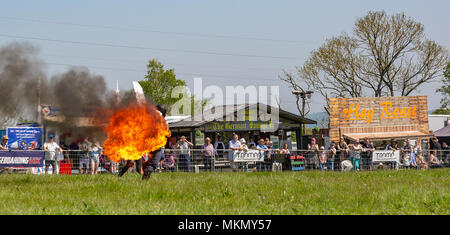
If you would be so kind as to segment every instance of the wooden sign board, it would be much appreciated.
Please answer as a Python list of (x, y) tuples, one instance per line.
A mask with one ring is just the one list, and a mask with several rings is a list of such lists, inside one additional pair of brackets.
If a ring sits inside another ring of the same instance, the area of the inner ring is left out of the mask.
[(330, 140), (335, 141), (339, 141), (340, 136), (346, 135), (357, 134), (363, 135), (366, 134), (376, 135), (376, 133), (423, 133), (423, 135), (429, 134), (427, 96), (407, 96), (405, 97), (370, 97), (348, 98), (329, 98), (330, 112)]

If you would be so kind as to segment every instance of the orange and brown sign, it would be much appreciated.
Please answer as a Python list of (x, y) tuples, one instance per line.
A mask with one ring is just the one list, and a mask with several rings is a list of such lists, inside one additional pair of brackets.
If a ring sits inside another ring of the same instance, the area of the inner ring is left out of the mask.
[(329, 99), (330, 111), (330, 139), (336, 141), (342, 136), (352, 139), (359, 139), (367, 137), (373, 139), (384, 139), (408, 137), (429, 137), (427, 96), (409, 96), (407, 97), (370, 97), (348, 98), (333, 98)]

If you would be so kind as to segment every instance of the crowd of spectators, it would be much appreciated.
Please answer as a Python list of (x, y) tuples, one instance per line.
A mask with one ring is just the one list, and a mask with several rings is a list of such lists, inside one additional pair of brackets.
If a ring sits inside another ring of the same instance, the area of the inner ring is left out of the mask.
[[(450, 166), (450, 146), (445, 142), (440, 143), (437, 138), (431, 138), (430, 149), (424, 152), (420, 142), (416, 140), (411, 145), (411, 140), (407, 138), (400, 141), (401, 147), (396, 139), (377, 145), (377, 149), (400, 151), (400, 161), (379, 163), (372, 163), (372, 154), (376, 149), (374, 144), (367, 137), (361, 141), (357, 139), (350, 143), (346, 142), (344, 138), (340, 138), (339, 142), (331, 142), (328, 149), (318, 144), (315, 138), (312, 138), (306, 150), (290, 150), (288, 143), (283, 143), (282, 149), (274, 148), (273, 142), (268, 138), (260, 138), (255, 142), (251, 137), (248, 142), (243, 138), (239, 138), (238, 134), (233, 134), (232, 139), (225, 143), (222, 137), (218, 136), (217, 141), (213, 144), (211, 138), (206, 137), (204, 144), (201, 148), (193, 151), (195, 145), (182, 135), (175, 143), (169, 143), (168, 148), (164, 149), (164, 156), (159, 164), (159, 171), (183, 171), (190, 172), (194, 155), (201, 156), (200, 160), (205, 171), (214, 171), (217, 159), (225, 159), (230, 165), (232, 171), (236, 171), (240, 168), (248, 168), (248, 163), (239, 163), (234, 161), (234, 151), (240, 151), (259, 150), (264, 152), (264, 161), (255, 163), (254, 171), (267, 171), (271, 169), (275, 155), (301, 155), (305, 157), (306, 168), (331, 171), (340, 170), (342, 162), (348, 160), (355, 171), (389, 168), (409, 168), (424, 169)], [(75, 161), (74, 165), (80, 174), (98, 174), (99, 166), (114, 174), (119, 171), (124, 162), (117, 163), (110, 160), (104, 153), (104, 149), (98, 140), (86, 137), (67, 145), (62, 140), (58, 145), (54, 139), (54, 134), (49, 134), (48, 141), (43, 144), (43, 149), (46, 153), (45, 160), (45, 173), (48, 173), (49, 167), (56, 169), (61, 156), (66, 160)], [(3, 136), (0, 145), (0, 150), (7, 150), (8, 136)], [(141, 173), (142, 168), (139, 160), (134, 163), (136, 172)], [(8, 171), (8, 168), (2, 168), (1, 171)]]
[[(254, 171), (266, 171), (270, 170), (276, 154), (299, 154), (305, 156), (307, 169), (313, 169), (333, 171), (340, 170), (341, 161), (350, 160), (354, 171), (401, 167), (410, 168), (425, 169), (450, 165), (450, 147), (444, 142), (440, 144), (436, 138), (432, 138), (432, 145), (427, 160), (424, 156), (420, 142), (415, 140), (413, 145), (409, 138), (402, 140), (401, 148), (396, 140), (392, 139), (389, 143), (384, 143), (379, 149), (400, 151), (400, 161), (374, 164), (372, 160), (372, 154), (376, 149), (374, 143), (365, 137), (361, 142), (358, 138), (348, 144), (343, 137), (338, 143), (332, 142), (327, 150), (324, 146), (319, 146), (315, 138), (311, 139), (306, 151), (294, 151), (289, 149), (289, 144), (284, 142), (281, 149), (275, 148), (273, 142), (268, 138), (259, 138), (256, 143), (251, 137), (248, 141), (234, 133), (232, 139), (225, 143), (222, 137), (218, 136), (217, 141), (213, 144), (211, 138), (206, 137), (201, 149), (194, 149), (194, 144), (188, 140), (185, 136), (181, 136), (174, 144), (169, 143), (168, 148), (164, 149), (165, 156), (159, 164), (159, 171), (191, 171), (194, 155), (202, 157), (195, 163), (201, 162), (205, 171), (213, 171), (217, 160), (221, 157), (229, 162), (231, 169), (236, 172), (240, 168), (247, 168), (249, 163), (239, 163), (234, 161), (234, 151), (260, 150), (264, 152), (264, 161), (255, 163)], [(89, 169), (92, 174), (98, 173), (93, 169), (98, 167), (99, 161), (99, 156), (103, 156), (103, 149), (96, 140), (92, 143), (86, 138), (78, 144), (78, 148), (81, 152), (79, 172), (87, 173)], [(106, 162), (117, 169), (109, 170), (115, 173), (120, 165), (110, 161)], [(136, 166), (136, 171), (140, 172), (138, 160)]]
[(361, 142), (358, 138), (353, 142), (348, 144), (342, 137), (338, 143), (332, 142), (327, 152), (323, 146), (319, 146), (313, 137), (306, 153), (308, 165), (310, 169), (330, 170), (336, 170), (335, 166), (339, 166), (342, 161), (349, 160), (352, 166), (355, 171), (364, 170), (372, 170), (375, 168), (383, 168), (388, 167), (395, 168), (399, 167), (408, 168), (424, 169), (441, 167), (446, 166), (450, 166), (450, 147), (444, 142), (440, 144), (437, 138), (432, 138), (432, 141), (428, 159), (425, 158), (419, 141), (414, 141), (414, 144), (407, 138), (403, 140), (403, 146), (400, 147), (397, 140), (393, 139), (388, 143), (383, 145), (381, 149), (387, 150), (400, 151), (400, 162), (394, 162), (378, 163), (376, 166), (372, 161), (372, 154), (375, 149), (375, 145), (366, 138)]

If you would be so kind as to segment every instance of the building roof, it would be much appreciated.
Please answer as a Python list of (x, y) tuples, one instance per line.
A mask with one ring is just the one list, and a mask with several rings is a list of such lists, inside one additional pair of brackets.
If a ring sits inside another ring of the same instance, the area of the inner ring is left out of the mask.
[(434, 130), (434, 135), (437, 137), (450, 137), (450, 125), (447, 125), (447, 126), (435, 131)]
[[(279, 115), (286, 119), (297, 122), (305, 124), (316, 124), (317, 122), (308, 118), (304, 118), (300, 116), (278, 108), (260, 103), (253, 104), (240, 104), (230, 105), (216, 106), (204, 111), (203, 110), (203, 114), (194, 115), (192, 118), (189, 116), (185, 119), (175, 122), (169, 123), (170, 128), (195, 127), (199, 127), (205, 124), (214, 121), (229, 120), (226, 118), (231, 116), (229, 115), (234, 115), (240, 111), (247, 109), (249, 110), (258, 108), (266, 109), (272, 113), (274, 111), (278, 111)], [(209, 119), (207, 120), (203, 119), (205, 115)], [(217, 112), (218, 109), (222, 109), (222, 112)]]

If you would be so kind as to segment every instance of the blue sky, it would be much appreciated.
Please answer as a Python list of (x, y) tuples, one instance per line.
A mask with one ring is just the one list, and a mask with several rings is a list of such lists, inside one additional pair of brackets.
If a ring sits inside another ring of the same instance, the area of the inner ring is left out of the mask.
[[(17, 36), (108, 44), (126, 45), (140, 48), (123, 48), (72, 44), (35, 40), (27, 40), (39, 47), (41, 56), (47, 62), (46, 69), (50, 75), (65, 71), (68, 65), (81, 65), (89, 67), (91, 71), (104, 76), (112, 90), (117, 79), (121, 89), (132, 89), (131, 81), (143, 79), (147, 62), (150, 58), (157, 58), (169, 68), (174, 68), (179, 78), (186, 80), (189, 86), (193, 86), (193, 74), (203, 74), (204, 87), (210, 85), (226, 86), (231, 85), (280, 85), (280, 98), (282, 107), (292, 112), (296, 112), (293, 96), (287, 86), (278, 80), (278, 75), (285, 69), (292, 71), (296, 66), (300, 66), (312, 50), (319, 47), (326, 39), (344, 32), (351, 32), (356, 18), (364, 15), (370, 10), (384, 10), (390, 14), (403, 12), (424, 24), (427, 37), (450, 49), (450, 33), (449, 29), (450, 15), (450, 1), (296, 1), (264, 1), (260, 0), (234, 1), (101, 1), (46, 1), (0, 0), (0, 34)], [(428, 95), (429, 109), (439, 107), (440, 95), (433, 92), (439, 84), (433, 83), (415, 94)], [(148, 48), (157, 48), (268, 56), (263, 58), (239, 56), (216, 55), (152, 50)], [(226, 36), (277, 40), (262, 40), (195, 36), (149, 32), (144, 30), (196, 34), (222, 35)], [(323, 111), (324, 99), (315, 93), (312, 100), (313, 112)], [(86, 24), (98, 26), (111, 26), (129, 29), (142, 29), (137, 31), (95, 27), (82, 27), (74, 24)], [(0, 36), (0, 46), (16, 39)], [(74, 25), (46, 23), (40, 21), (66, 22)], [(271, 57), (289, 57), (289, 59)]]

